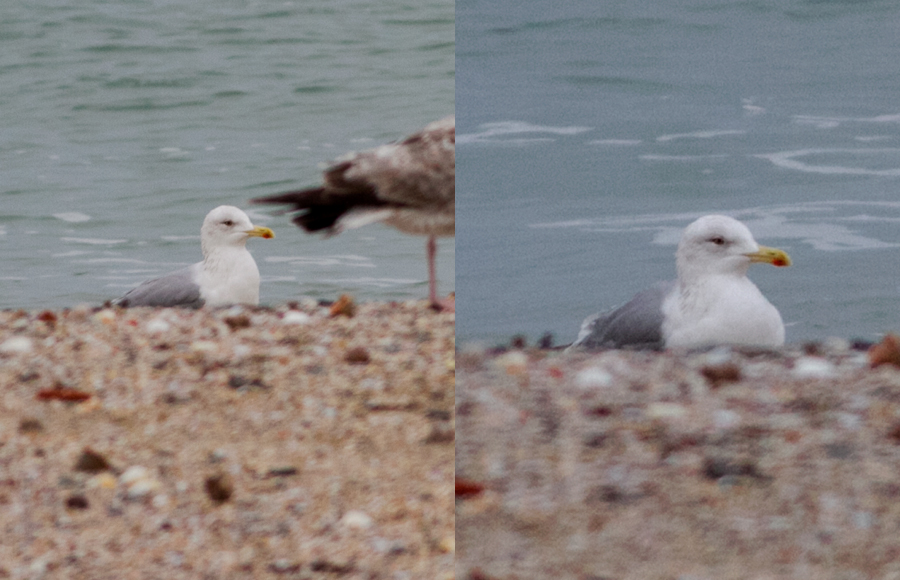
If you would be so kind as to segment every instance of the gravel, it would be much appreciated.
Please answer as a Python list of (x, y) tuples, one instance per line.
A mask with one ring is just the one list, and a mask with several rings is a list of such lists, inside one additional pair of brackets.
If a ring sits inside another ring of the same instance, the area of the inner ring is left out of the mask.
[(80, 308), (44, 312), (1, 311), (0, 319), (0, 578), (200, 578), (317, 577), (450, 579), (454, 569), (454, 521), (450, 485), (453, 474), (454, 315), (433, 312), (425, 301), (355, 305), (353, 316), (335, 314), (315, 304), (294, 304), (273, 308), (236, 307), (216, 310)]
[(469, 580), (544, 578), (590, 580), (696, 580), (800, 578), (900, 579), (900, 369), (888, 363), (872, 369), (865, 351), (837, 339), (826, 343), (758, 351), (721, 348), (703, 352), (640, 352), (564, 353), (524, 348), (502, 351), (465, 346), (458, 352), (456, 490), (457, 576)]

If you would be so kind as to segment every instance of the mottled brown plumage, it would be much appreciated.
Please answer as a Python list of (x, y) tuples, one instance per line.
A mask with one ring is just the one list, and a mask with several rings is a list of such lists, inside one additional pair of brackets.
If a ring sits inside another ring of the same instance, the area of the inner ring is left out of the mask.
[(429, 291), (432, 304), (444, 308), (451, 308), (437, 300), (435, 267), (436, 237), (455, 235), (455, 118), (451, 116), (428, 125), (422, 130), (399, 141), (356, 153), (351, 153), (337, 160), (323, 172), (323, 182), (320, 186), (254, 199), (255, 203), (289, 204), (294, 207), (286, 211), (297, 212), (292, 221), (308, 232), (323, 231), (330, 236), (346, 229), (380, 221), (405, 233), (428, 236), (427, 249), (429, 268)]

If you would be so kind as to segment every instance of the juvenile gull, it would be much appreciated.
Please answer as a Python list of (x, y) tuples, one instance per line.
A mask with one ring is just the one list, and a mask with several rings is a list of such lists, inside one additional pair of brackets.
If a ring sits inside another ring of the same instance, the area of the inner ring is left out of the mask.
[(732, 218), (719, 215), (709, 215), (699, 218), (685, 229), (676, 252), (677, 280), (661, 283), (636, 295), (631, 301), (616, 309), (589, 317), (584, 322), (578, 337), (570, 348), (594, 349), (607, 348), (624, 348), (652, 349), (678, 347), (699, 347), (720, 344), (732, 344), (774, 347), (783, 345), (785, 336), (783, 321), (778, 311), (746, 276), (751, 263), (768, 263), (777, 266), (789, 266), (791, 262), (787, 254), (781, 250), (758, 245), (745, 225)]
[(254, 203), (273, 203), (292, 204), (290, 211), (299, 211), (292, 221), (308, 232), (324, 231), (329, 236), (344, 230), (380, 221), (403, 232), (428, 237), (426, 246), (429, 276), (429, 299), (435, 308), (453, 310), (453, 301), (442, 301), (437, 298), (437, 284), (435, 268), (436, 238), (455, 236), (455, 117), (451, 116), (428, 125), (422, 130), (399, 141), (356, 153), (350, 153), (335, 161), (323, 172), (323, 184), (316, 187), (254, 199)]
[(241, 303), (255, 305), (259, 304), (259, 272), (255, 261), (244, 245), (250, 237), (273, 238), (274, 234), (271, 229), (254, 225), (243, 211), (233, 206), (219, 206), (208, 213), (201, 228), (201, 247), (204, 260), (161, 277), (145, 281), (112, 303), (123, 307), (144, 306), (181, 306), (197, 308), (205, 305), (216, 306)]

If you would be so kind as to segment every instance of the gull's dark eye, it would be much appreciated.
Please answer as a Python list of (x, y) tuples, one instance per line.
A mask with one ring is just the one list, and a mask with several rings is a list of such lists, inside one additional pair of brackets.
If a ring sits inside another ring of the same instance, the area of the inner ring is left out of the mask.
[(234, 222), (231, 220), (225, 220), (222, 222), (224, 226), (230, 227), (234, 225)]
[(709, 241), (716, 245), (722, 246), (726, 243), (724, 238), (720, 236), (717, 236), (710, 238)]

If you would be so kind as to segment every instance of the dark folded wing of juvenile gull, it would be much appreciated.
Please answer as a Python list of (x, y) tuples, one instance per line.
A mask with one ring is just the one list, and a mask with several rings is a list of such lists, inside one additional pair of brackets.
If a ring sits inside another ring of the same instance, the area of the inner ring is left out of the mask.
[[(452, 116), (427, 126), (421, 131), (400, 141), (349, 155), (338, 160), (323, 172), (323, 182), (321, 186), (253, 199), (255, 203), (292, 204), (290, 211), (299, 211), (292, 221), (308, 232), (321, 231), (336, 233), (342, 228), (380, 220), (404, 232), (421, 235), (453, 236), (455, 224), (455, 121)], [(347, 218), (359, 217), (360, 212), (370, 213), (370, 218), (362, 217), (357, 224), (348, 223)]]
[(194, 279), (198, 271), (196, 264), (178, 270), (161, 277), (145, 281), (119, 298), (113, 301), (113, 304), (125, 307), (150, 306), (158, 306), (162, 307), (179, 306), (194, 308), (201, 308), (205, 302), (201, 297), (201, 287)]
[(675, 287), (675, 281), (661, 282), (646, 290), (639, 293), (623, 306), (588, 317), (583, 323), (578, 337), (570, 348), (590, 350), (606, 348), (655, 349), (662, 349), (664, 345), (662, 327), (664, 319), (662, 305), (665, 298)]

